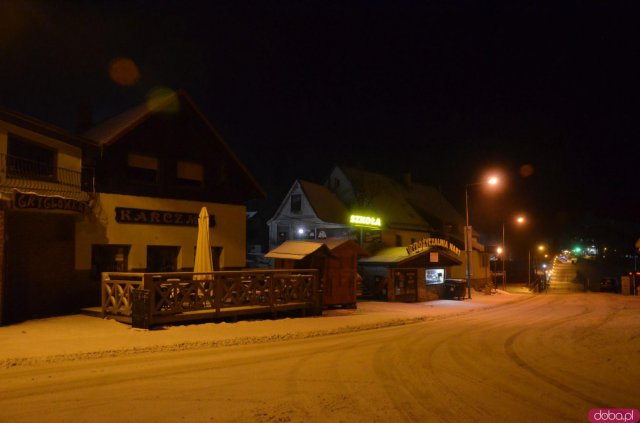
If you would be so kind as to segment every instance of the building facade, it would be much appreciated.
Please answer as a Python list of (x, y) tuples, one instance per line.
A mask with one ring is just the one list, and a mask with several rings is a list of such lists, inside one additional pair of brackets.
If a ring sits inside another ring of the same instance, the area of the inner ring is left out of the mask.
[(78, 289), (75, 261), (75, 226), (88, 214), (94, 197), (92, 171), (83, 167), (83, 153), (97, 146), (89, 140), (75, 136), (42, 121), (7, 110), (0, 110), (0, 250), (0, 323), (20, 321), (33, 316), (41, 316), (60, 313), (77, 305), (77, 297), (83, 295), (82, 289)]
[(0, 120), (0, 189), (3, 197), (0, 225), (5, 253), (0, 284), (0, 323), (5, 324), (32, 318), (77, 311), (82, 307), (97, 305), (100, 301), (100, 274), (105, 271), (166, 271), (189, 270), (193, 269), (199, 211), (205, 206), (210, 214), (212, 252), (215, 270), (244, 268), (246, 256), (246, 200), (264, 198), (263, 190), (225, 142), (184, 92), (177, 92), (141, 105), (95, 126), (81, 136), (73, 136), (30, 118), (16, 119), (13, 113), (5, 113)]
[[(333, 228), (329, 231), (324, 232), (322, 236), (355, 239), (370, 255), (365, 259), (361, 259), (359, 267), (363, 279), (363, 291), (368, 295), (400, 300), (404, 298), (425, 299), (430, 291), (436, 295), (442, 295), (442, 284), (445, 279), (464, 279), (466, 275), (463, 234), (464, 220), (451, 204), (436, 190), (425, 185), (413, 183), (407, 174), (400, 183), (382, 174), (336, 165), (323, 186), (297, 180), (270, 221), (270, 248), (274, 247), (289, 239), (318, 239), (324, 228)], [(415, 264), (420, 266), (413, 281), (419, 280), (420, 289), (406, 295), (391, 295), (389, 287), (394, 278), (392, 270), (398, 267), (404, 268)], [(474, 233), (471, 258), (473, 286), (482, 287), (490, 278), (488, 257)], [(424, 285), (434, 285), (426, 289), (422, 289)]]
[(288, 240), (311, 240), (333, 238), (343, 238), (347, 239), (355, 237), (354, 229), (348, 224), (349, 218), (349, 211), (334, 193), (324, 186), (301, 180), (296, 180), (284, 198), (273, 217), (266, 222), (269, 227), (269, 251)]

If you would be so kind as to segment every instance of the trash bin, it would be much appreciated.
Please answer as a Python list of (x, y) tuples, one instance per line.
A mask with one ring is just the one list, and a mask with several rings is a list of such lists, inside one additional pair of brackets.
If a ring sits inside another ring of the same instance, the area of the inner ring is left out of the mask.
[(444, 299), (456, 299), (461, 300), (466, 297), (466, 281), (461, 279), (446, 279), (444, 282)]

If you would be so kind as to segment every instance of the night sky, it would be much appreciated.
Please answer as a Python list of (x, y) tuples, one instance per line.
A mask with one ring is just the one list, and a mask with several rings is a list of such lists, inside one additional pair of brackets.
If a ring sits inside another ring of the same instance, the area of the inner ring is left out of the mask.
[[(221, 1), (6, 1), (0, 3), (0, 105), (75, 131), (78, 107), (92, 107), (96, 122), (141, 103), (155, 87), (184, 88), (268, 192), (272, 204), (279, 202), (296, 177), (322, 183), (334, 164), (357, 166), (395, 176), (411, 171), (414, 180), (438, 187), (464, 212), (464, 185), (478, 181), (489, 168), (502, 168), (507, 183), (502, 192), (490, 194), (474, 187), (470, 191), (472, 220), (487, 231), (497, 232), (501, 222), (522, 211), (528, 215), (538, 236), (550, 238), (573, 221), (588, 216), (637, 222), (640, 218), (638, 148), (639, 9), (633, 1), (527, 1), (483, 2), (460, 1), (266, 2)], [(116, 83), (108, 68), (118, 58), (131, 59), (140, 77)]]

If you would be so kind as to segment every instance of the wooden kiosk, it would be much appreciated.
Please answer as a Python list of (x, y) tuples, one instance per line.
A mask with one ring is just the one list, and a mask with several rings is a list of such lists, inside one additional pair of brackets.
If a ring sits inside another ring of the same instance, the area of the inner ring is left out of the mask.
[(323, 290), (323, 305), (327, 307), (339, 306), (356, 308), (356, 287), (358, 276), (357, 270), (358, 258), (369, 254), (352, 240), (344, 239), (327, 239), (320, 241), (287, 241), (267, 253), (265, 257), (275, 259), (275, 268), (290, 269), (304, 268), (318, 269), (321, 286)]
[[(443, 248), (445, 242), (449, 245), (448, 241), (430, 238), (415, 244), (424, 243), (420, 248), (404, 247), (393, 247), (380, 250), (373, 256), (360, 259), (359, 264), (366, 283), (375, 284), (377, 289), (384, 288), (384, 293), (388, 301), (406, 302), (415, 302), (438, 298), (446, 298), (445, 285), (445, 274), (434, 281), (430, 281), (429, 274), (431, 269), (444, 269), (462, 264), (459, 254), (459, 250), (454, 246)], [(384, 283), (373, 282), (371, 281), (380, 281)]]

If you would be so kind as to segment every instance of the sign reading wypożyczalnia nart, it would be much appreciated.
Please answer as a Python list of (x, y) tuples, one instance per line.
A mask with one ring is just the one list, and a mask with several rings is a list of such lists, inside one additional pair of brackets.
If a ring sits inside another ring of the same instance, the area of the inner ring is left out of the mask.
[(87, 202), (77, 200), (58, 196), (43, 196), (32, 193), (23, 193), (16, 190), (14, 197), (14, 207), (18, 209), (33, 209), (42, 210), (69, 211), (83, 213), (87, 210), (88, 206)]
[(435, 238), (425, 238), (406, 247), (407, 254), (416, 253), (425, 249), (431, 247), (435, 246), (440, 247), (447, 249), (451, 251), (457, 255), (460, 255), (461, 250), (449, 241), (443, 239)]
[[(115, 207), (115, 219), (117, 223), (138, 224), (169, 225), (178, 226), (197, 226), (199, 213), (189, 213), (170, 211), (151, 210), (143, 209)], [(209, 217), (209, 227), (215, 226), (215, 216), (210, 214)]]

